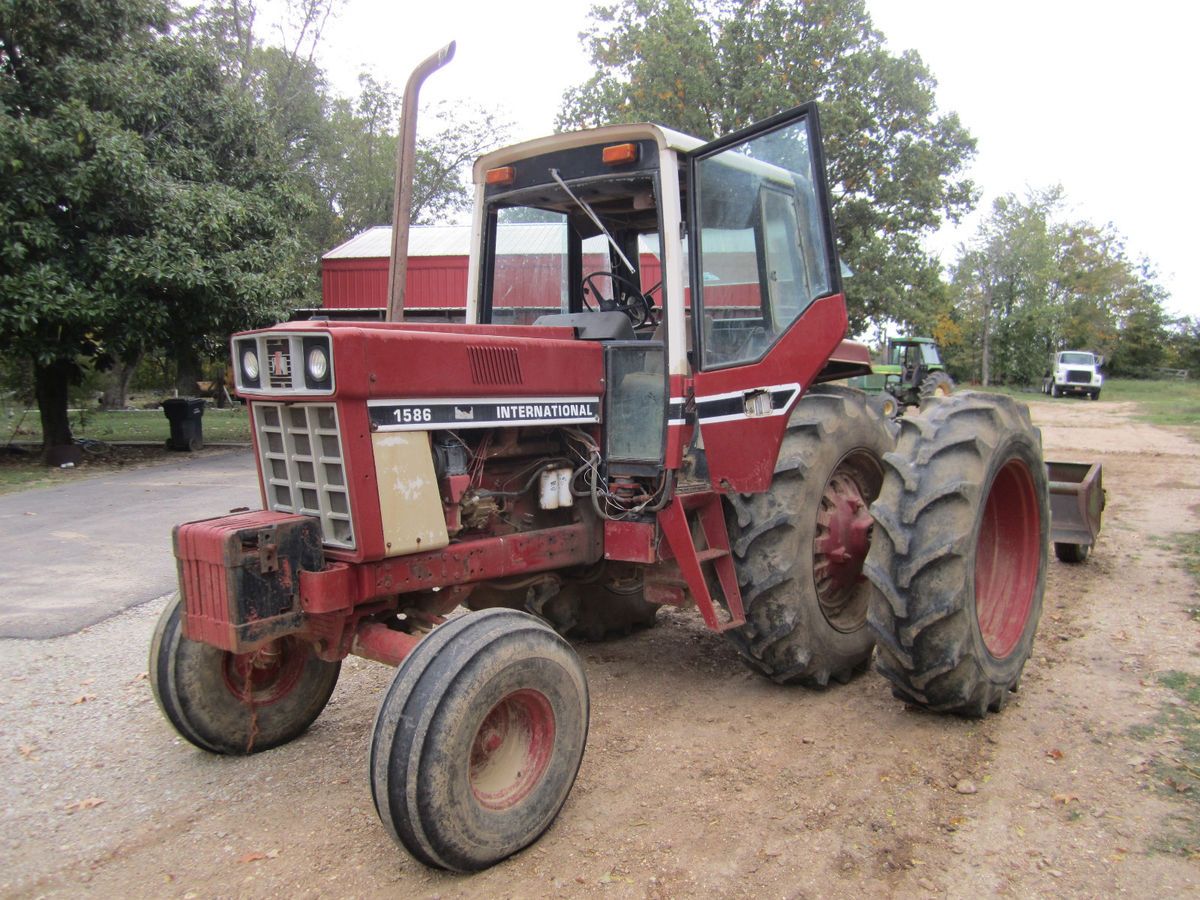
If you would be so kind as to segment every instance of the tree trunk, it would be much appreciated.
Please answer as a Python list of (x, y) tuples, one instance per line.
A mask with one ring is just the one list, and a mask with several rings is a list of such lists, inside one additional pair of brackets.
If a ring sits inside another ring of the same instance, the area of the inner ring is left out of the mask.
[(200, 374), (200, 361), (197, 353), (190, 347), (176, 351), (177, 374), (176, 379), (176, 390), (180, 396), (194, 396), (197, 389), (196, 383)]
[(985, 387), (989, 386), (990, 374), (990, 337), (991, 312), (992, 304), (991, 289), (989, 285), (984, 290), (984, 304), (982, 330), (981, 386)]
[(38, 406), (43, 434), (43, 460), (48, 462), (51, 449), (60, 446), (74, 444), (68, 416), (68, 400), (69, 386), (76, 369), (72, 361), (58, 360), (47, 366), (34, 363), (35, 395)]
[(104, 392), (101, 402), (104, 409), (115, 410), (125, 409), (128, 405), (128, 392), (131, 379), (142, 358), (142, 353), (133, 360), (128, 362), (124, 361), (118, 362), (111, 371), (112, 381)]

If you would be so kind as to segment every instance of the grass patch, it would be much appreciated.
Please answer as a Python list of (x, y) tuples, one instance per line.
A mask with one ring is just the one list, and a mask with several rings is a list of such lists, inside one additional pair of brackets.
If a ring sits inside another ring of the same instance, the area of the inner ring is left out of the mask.
[[(1129, 402), (1138, 405), (1133, 418), (1155, 425), (1184, 428), (1200, 431), (1200, 381), (1116, 379), (1105, 379), (1100, 401)], [(1022, 400), (1028, 400), (1032, 394), (1035, 399), (1051, 400), (1039, 394), (1036, 387), (990, 386), (986, 388), (963, 384), (960, 388), (1004, 394)], [(1066, 397), (1052, 402), (1061, 403), (1075, 402), (1083, 405), (1092, 402), (1086, 398)]]
[(1134, 418), (1156, 425), (1200, 429), (1200, 381), (1114, 379), (1105, 383), (1101, 400), (1136, 403), (1138, 408)]
[[(142, 442), (162, 443), (168, 438), (170, 431), (169, 423), (161, 409), (115, 411), (81, 410), (71, 411), (70, 420), (73, 434), (77, 438), (111, 443)], [(229, 409), (207, 408), (201, 422), (205, 443), (250, 442), (250, 428), (246, 407), (240, 405)], [(42, 434), (38, 412), (34, 409), (26, 411), (22, 419), (20, 412), (9, 418), (6, 424), (0, 425), (0, 442), (41, 444)]]
[(1153, 725), (1136, 727), (1129, 732), (1135, 739), (1143, 741), (1164, 737), (1171, 739), (1162, 746), (1167, 748), (1154, 754), (1149, 767), (1155, 787), (1160, 793), (1187, 804), (1187, 814), (1172, 817), (1167, 831), (1151, 840), (1151, 848), (1157, 852), (1182, 855), (1192, 859), (1200, 858), (1200, 676), (1178, 671), (1168, 671), (1158, 674), (1158, 682), (1175, 694), (1163, 707)]

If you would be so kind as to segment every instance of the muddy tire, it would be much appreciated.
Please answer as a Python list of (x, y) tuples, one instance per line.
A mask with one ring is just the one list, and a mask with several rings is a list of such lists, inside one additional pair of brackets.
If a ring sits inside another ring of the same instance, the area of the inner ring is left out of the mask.
[(309, 644), (292, 637), (281, 638), (253, 653), (235, 654), (185, 638), (182, 632), (183, 600), (178, 594), (165, 607), (153, 634), (148, 665), (150, 685), (159, 707), (180, 735), (199, 748), (225, 755), (244, 755), (270, 749), (291, 741), (305, 731), (325, 708), (337, 681), (341, 664), (318, 659)]
[(543, 622), (530, 614), (501, 607), (472, 613), (439, 626), (415, 648), (398, 669), (377, 714), (370, 747), (369, 772), (375, 809), (394, 838), (423, 864), (460, 872), (482, 870), (531, 844), (549, 827), (567, 798), (579, 768), (588, 731), (589, 699), (583, 667), (570, 645)]
[(967, 392), (947, 398), (921, 417), (903, 420), (897, 450), (885, 457), (886, 473), (882, 490), (872, 507), (877, 527), (864, 571), (878, 589), (873, 595), (868, 619), (877, 642), (877, 669), (891, 681), (897, 698), (932, 710), (978, 717), (999, 709), (1017, 685), (1031, 649), (1042, 606), (1050, 528), (1047, 484), (1038, 431), (1032, 426), (1027, 408), (1009, 397)]
[(886, 419), (894, 419), (900, 412), (899, 404), (896, 398), (891, 394), (885, 391), (880, 392), (868, 396), (868, 403), (873, 410), (882, 417)]
[(600, 563), (599, 568), (587, 575), (515, 589), (504, 589), (491, 584), (482, 585), (474, 590), (466, 603), (473, 610), (500, 607), (525, 610), (545, 620), (559, 633), (571, 639), (597, 642), (629, 635), (636, 630), (653, 626), (660, 606), (644, 600), (642, 572), (637, 567)]
[(871, 586), (860, 575), (873, 530), (867, 507), (877, 494), (883, 479), (882, 457), (894, 447), (893, 434), (862, 392), (839, 386), (817, 386), (801, 399), (789, 422), (769, 492), (729, 497), (727, 521), (747, 622), (725, 633), (746, 662), (778, 682), (825, 686), (831, 678), (844, 683), (869, 661), (874, 640), (865, 624)]
[(1084, 562), (1088, 557), (1090, 549), (1089, 545), (1058, 542), (1054, 542), (1054, 548), (1056, 557), (1061, 561), (1067, 563), (1076, 564)]
[(922, 410), (926, 409), (932, 402), (950, 396), (954, 390), (954, 381), (945, 371), (935, 371), (928, 374), (922, 381), (918, 391), (919, 405)]

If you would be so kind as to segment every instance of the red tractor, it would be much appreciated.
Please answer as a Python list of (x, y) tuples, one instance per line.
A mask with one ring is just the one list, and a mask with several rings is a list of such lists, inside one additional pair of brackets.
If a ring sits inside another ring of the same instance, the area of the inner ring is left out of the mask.
[(905, 702), (973, 717), (999, 709), (1019, 681), (1041, 612), (1050, 520), (1040, 438), (1023, 406), (1004, 396), (960, 392), (895, 425), (875, 413), (862, 393), (830, 382), (870, 370), (865, 347), (843, 341), (847, 322), (815, 106), (810, 103), (708, 144), (650, 124), (616, 126), (544, 138), (489, 153), (475, 164), (476, 204), (466, 324), (302, 322), (234, 335), (237, 392), (249, 406), (265, 509), (181, 525), (174, 531), (181, 590), (158, 624), (149, 658), (152, 686), (163, 713), (185, 739), (210, 752), (245, 755), (300, 736), (322, 711), (348, 653), (399, 666), (374, 722), (369, 768), (375, 807), (392, 836), (428, 866), (478, 871), (529, 845), (550, 825), (569, 793), (583, 755), (590, 713), (585, 672), (565, 636), (595, 639), (652, 623), (659, 605), (695, 606), (708, 627), (725, 635), (749, 665), (781, 683), (844, 682), (872, 660)]

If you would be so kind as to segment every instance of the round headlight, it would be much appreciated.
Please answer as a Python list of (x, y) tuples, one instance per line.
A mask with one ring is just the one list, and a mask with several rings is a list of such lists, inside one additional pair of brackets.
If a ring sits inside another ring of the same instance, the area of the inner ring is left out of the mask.
[(258, 360), (255, 351), (251, 349), (247, 349), (243, 354), (242, 359), (242, 366), (245, 379), (249, 381), (257, 381), (260, 373)]
[(312, 347), (307, 356), (307, 370), (310, 377), (313, 381), (323, 381), (327, 376), (329, 369), (328, 357), (323, 347)]

